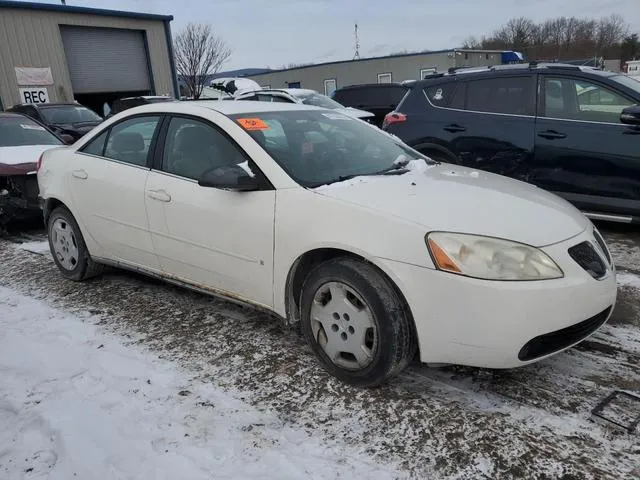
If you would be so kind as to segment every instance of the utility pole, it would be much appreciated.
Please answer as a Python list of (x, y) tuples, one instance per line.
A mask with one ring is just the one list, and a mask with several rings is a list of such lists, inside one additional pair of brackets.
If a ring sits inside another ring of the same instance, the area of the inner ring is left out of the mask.
[(354, 30), (355, 44), (355, 53), (353, 59), (359, 59), (360, 57), (359, 49), (360, 47), (358, 29), (358, 25), (356, 22)]

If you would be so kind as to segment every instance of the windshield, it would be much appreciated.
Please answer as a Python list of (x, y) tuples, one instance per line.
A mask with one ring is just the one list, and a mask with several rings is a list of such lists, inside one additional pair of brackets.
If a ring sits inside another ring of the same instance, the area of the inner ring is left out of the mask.
[(62, 144), (61, 140), (46, 129), (32, 120), (24, 116), (0, 116), (0, 147), (24, 146), (33, 145), (58, 145)]
[(350, 116), (335, 112), (309, 110), (249, 113), (231, 115), (271, 156), (296, 182), (305, 187), (315, 187), (363, 175), (401, 174), (408, 171), (402, 167), (411, 160), (420, 159), (428, 163), (435, 163), (386, 133)]
[(611, 77), (612, 80), (633, 90), (640, 95), (640, 81), (628, 76), (624, 75), (618, 75)]
[(299, 95), (294, 95), (301, 99), (303, 104), (325, 108), (334, 109), (345, 108), (344, 106), (328, 97), (317, 93), (309, 93), (311, 94)]
[(103, 119), (94, 112), (86, 107), (69, 105), (65, 105), (63, 106), (59, 106), (41, 107), (41, 113), (46, 121), (52, 124), (71, 124), (85, 122), (99, 122)]

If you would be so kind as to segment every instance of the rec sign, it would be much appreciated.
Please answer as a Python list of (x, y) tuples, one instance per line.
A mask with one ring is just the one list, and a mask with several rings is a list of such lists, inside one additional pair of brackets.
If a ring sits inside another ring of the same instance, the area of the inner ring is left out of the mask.
[(22, 103), (34, 104), (49, 103), (48, 91), (46, 87), (35, 87), (31, 88), (19, 88), (20, 95)]

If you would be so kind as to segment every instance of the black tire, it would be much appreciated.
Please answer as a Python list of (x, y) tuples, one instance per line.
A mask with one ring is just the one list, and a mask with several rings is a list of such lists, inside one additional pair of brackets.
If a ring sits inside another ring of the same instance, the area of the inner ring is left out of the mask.
[[(83, 238), (81, 231), (75, 219), (71, 213), (66, 207), (61, 206), (54, 209), (50, 215), (47, 224), (47, 228), (50, 250), (56, 264), (62, 275), (66, 278), (75, 281), (82, 281), (98, 275), (102, 273), (104, 266), (92, 260)], [(61, 220), (66, 227), (71, 229), (73, 235), (74, 243), (78, 250), (78, 257), (74, 267), (70, 269), (65, 267), (60, 261), (55, 251), (53, 241), (54, 236), (52, 230), (56, 220)]]
[[(301, 329), (307, 341), (325, 369), (332, 375), (349, 384), (362, 387), (374, 387), (382, 384), (402, 371), (408, 365), (415, 355), (417, 346), (411, 317), (405, 305), (392, 285), (373, 265), (354, 259), (344, 257), (327, 261), (314, 268), (306, 278), (302, 288), (300, 303), (301, 307)], [(377, 344), (370, 363), (362, 369), (346, 369), (334, 363), (325, 352), (314, 336), (311, 318), (311, 310), (317, 290), (329, 282), (339, 282), (354, 290), (364, 301), (371, 311), (377, 332)]]

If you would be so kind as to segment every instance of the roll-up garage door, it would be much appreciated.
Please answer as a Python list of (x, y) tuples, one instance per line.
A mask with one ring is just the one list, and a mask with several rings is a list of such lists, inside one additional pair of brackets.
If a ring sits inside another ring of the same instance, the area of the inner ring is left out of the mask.
[(135, 30), (62, 26), (60, 28), (73, 88), (75, 94), (80, 94), (110, 92), (125, 92), (150, 90), (149, 64), (143, 31)]

